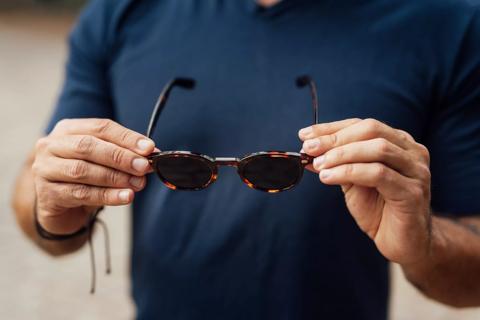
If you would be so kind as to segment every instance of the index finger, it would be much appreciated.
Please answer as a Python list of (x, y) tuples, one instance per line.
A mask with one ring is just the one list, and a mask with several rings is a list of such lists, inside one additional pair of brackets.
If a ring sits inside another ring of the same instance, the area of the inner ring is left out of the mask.
[(155, 145), (153, 141), (145, 136), (121, 125), (109, 119), (90, 118), (86, 119), (65, 119), (60, 121), (56, 126), (52, 134), (60, 133), (72, 135), (92, 135), (98, 138), (112, 143), (130, 150), (137, 153), (137, 154), (146, 156), (153, 152)]
[(405, 150), (416, 149), (418, 148), (416, 143), (405, 134), (375, 119), (366, 119), (331, 134), (324, 135), (309, 139), (304, 142), (303, 147), (306, 153), (312, 156), (318, 156), (334, 148), (355, 142), (371, 140), (378, 138), (382, 138), (392, 143)]
[(361, 121), (361, 119), (357, 118), (348, 119), (337, 121), (326, 123), (317, 124), (301, 129), (298, 134), (300, 139), (303, 141), (319, 136), (326, 135), (334, 133), (351, 125)]

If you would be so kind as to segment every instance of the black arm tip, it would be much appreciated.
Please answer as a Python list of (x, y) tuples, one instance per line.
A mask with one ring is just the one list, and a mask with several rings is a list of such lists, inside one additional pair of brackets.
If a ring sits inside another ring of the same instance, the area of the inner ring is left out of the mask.
[(310, 77), (311, 76), (305, 75), (301, 75), (303, 76), (299, 76), (296, 80), (296, 83), (297, 87), (301, 88), (306, 86), (307, 85), (312, 81)]
[(195, 86), (195, 80), (194, 80), (190, 78), (176, 78), (175, 80), (175, 84), (183, 88), (188, 89), (193, 89)]

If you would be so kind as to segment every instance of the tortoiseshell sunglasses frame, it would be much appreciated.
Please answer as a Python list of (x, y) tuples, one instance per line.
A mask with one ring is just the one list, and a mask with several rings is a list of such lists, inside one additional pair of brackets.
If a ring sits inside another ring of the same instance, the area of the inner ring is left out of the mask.
[[(159, 172), (157, 170), (157, 174), (161, 181), (169, 188), (173, 190), (201, 190), (206, 188), (216, 181), (218, 174), (218, 166), (229, 166), (237, 168), (237, 173), (245, 184), (251, 188), (254, 189), (271, 193), (275, 193), (288, 190), (297, 184), (303, 176), (304, 166), (312, 162), (313, 157), (307, 155), (302, 153), (275, 151), (265, 151), (253, 153), (240, 158), (228, 157), (219, 157), (213, 158), (207, 155), (188, 151), (165, 151), (163, 152), (157, 152), (150, 155), (150, 162), (155, 170), (155, 161), (163, 157), (182, 157), (195, 158), (200, 161), (201, 161), (210, 169), (211, 173), (210, 179), (206, 183), (201, 186), (193, 188), (186, 188), (174, 185)], [(244, 174), (243, 174), (245, 166), (251, 161), (260, 157), (283, 158), (295, 159), (298, 163), (298, 172), (296, 180), (292, 182), (292, 184), (280, 189), (267, 188), (263, 188), (248, 180)]]
[[(167, 151), (155, 152), (149, 155), (148, 159), (154, 170), (164, 185), (173, 190), (201, 190), (206, 188), (216, 181), (218, 174), (218, 166), (231, 166), (237, 168), (237, 172), (245, 184), (250, 188), (270, 193), (276, 193), (288, 190), (298, 184), (303, 176), (304, 167), (313, 162), (313, 157), (303, 153), (279, 151), (263, 151), (249, 154), (241, 158), (229, 157), (219, 157), (215, 158), (196, 152), (177, 150), (179, 151)], [(263, 188), (248, 180), (243, 173), (246, 164), (259, 157), (284, 158), (293, 159), (298, 162), (298, 174), (296, 179), (289, 185), (280, 189)], [(172, 156), (179, 157), (194, 158), (203, 162), (211, 171), (211, 177), (207, 182), (200, 186), (192, 188), (186, 188), (175, 185), (161, 174), (157, 168), (156, 164), (159, 159)], [(153, 130), (166, 103), (169, 95), (173, 87), (178, 86), (187, 89), (193, 89), (195, 85), (195, 80), (187, 78), (175, 78), (167, 83), (161, 92), (153, 110), (149, 123), (146, 136), (152, 138)], [(318, 100), (316, 88), (314, 81), (308, 76), (299, 76), (296, 81), (297, 86), (301, 88), (308, 85), (310, 89), (312, 101), (314, 124), (318, 124)]]

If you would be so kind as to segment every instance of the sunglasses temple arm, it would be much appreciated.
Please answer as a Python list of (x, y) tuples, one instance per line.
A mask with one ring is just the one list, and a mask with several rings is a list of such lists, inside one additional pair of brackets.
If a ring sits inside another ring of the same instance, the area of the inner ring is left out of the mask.
[(302, 88), (308, 85), (309, 86), (311, 95), (313, 112), (313, 118), (314, 124), (318, 124), (318, 97), (316, 85), (312, 78), (308, 75), (304, 75), (299, 77), (296, 80), (297, 87)]
[(195, 80), (188, 78), (176, 78), (171, 80), (165, 85), (160, 94), (155, 105), (151, 116), (149, 122), (148, 128), (146, 134), (147, 138), (151, 138), (152, 134), (157, 122), (160, 115), (168, 99), (170, 93), (173, 87), (177, 86), (181, 87), (185, 89), (193, 89), (195, 85)]

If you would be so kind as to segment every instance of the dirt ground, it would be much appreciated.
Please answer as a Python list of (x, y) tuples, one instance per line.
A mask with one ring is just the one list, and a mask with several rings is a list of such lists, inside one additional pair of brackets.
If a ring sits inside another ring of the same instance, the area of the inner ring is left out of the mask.
[[(129, 247), (129, 227), (128, 208), (108, 208), (103, 215), (109, 226), (111, 232), (113, 275), (107, 276), (103, 275), (104, 259), (103, 240), (100, 234), (95, 238), (98, 274), (96, 294), (92, 296), (88, 294), (90, 277), (88, 253), (85, 249), (74, 255), (53, 259), (42, 253), (23, 237), (17, 227), (9, 204), (13, 181), (27, 154), (40, 134), (53, 105), (61, 83), (66, 50), (65, 37), (73, 20), (72, 14), (56, 14), (41, 12), (0, 11), (0, 169), (0, 220), (0, 319), (24, 320), (39, 319), (59, 320), (132, 319), (135, 309), (129, 297), (128, 261)], [(393, 288), (391, 302), (391, 320), (429, 319), (434, 320), (467, 320), (480, 319), (480, 309), (454, 310), (427, 300), (403, 279), (398, 267), (393, 267)]]

